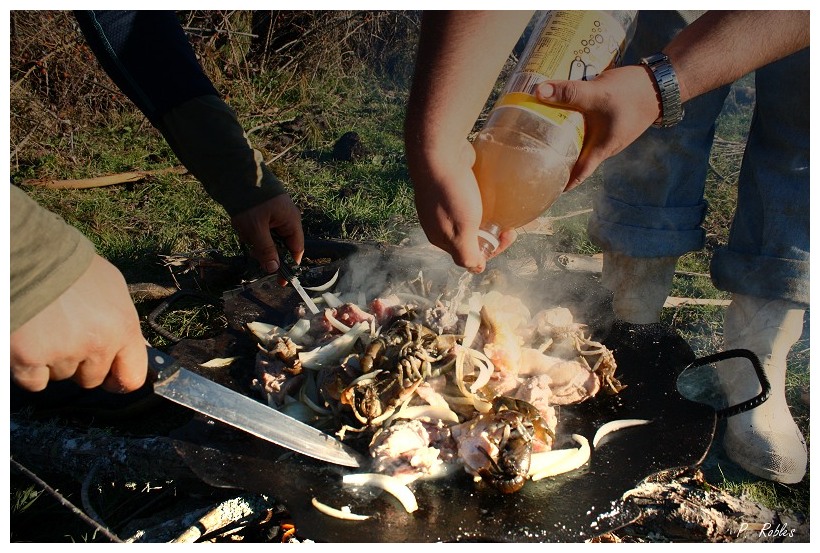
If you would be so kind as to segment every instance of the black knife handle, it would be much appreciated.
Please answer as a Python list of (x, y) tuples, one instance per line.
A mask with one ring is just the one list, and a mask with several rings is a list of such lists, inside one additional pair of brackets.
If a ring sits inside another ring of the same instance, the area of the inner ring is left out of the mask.
[(165, 380), (174, 374), (179, 371), (180, 366), (173, 357), (155, 348), (147, 346), (148, 359), (149, 377), (152, 383)]

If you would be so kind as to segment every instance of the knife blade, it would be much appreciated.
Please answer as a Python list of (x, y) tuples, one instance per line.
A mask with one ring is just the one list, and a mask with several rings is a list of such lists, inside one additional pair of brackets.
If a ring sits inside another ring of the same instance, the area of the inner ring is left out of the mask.
[(319, 309), (311, 298), (303, 288), (297, 276), (289, 269), (285, 263), (282, 263), (278, 271), (279, 275), (291, 284), (291, 285), (297, 292), (310, 311), (314, 315), (319, 313)]
[(263, 439), (310, 457), (348, 467), (359, 467), (364, 465), (364, 459), (362, 455), (333, 437), (253, 399), (221, 385), (183, 367), (172, 356), (148, 346), (148, 367), (157, 374), (153, 386), (155, 393), (167, 399)]

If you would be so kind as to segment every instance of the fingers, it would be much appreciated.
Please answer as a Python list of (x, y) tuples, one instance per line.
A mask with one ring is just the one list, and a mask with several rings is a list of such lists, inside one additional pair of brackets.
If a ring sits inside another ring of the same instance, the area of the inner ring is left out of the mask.
[[(23, 389), (32, 392), (38, 392), (44, 390), (49, 382), (50, 372), (48, 366), (43, 365), (24, 367), (18, 365), (14, 369), (11, 374), (13, 382)], [(12, 365), (14, 368), (14, 361)]]
[(582, 96), (583, 86), (577, 86), (584, 81), (546, 81), (539, 84), (535, 90), (537, 99), (543, 103), (568, 108), (573, 108), (581, 112), (586, 105)]
[(251, 254), (265, 271), (269, 273), (276, 272), (281, 264), (278, 250), (271, 235), (272, 230), (281, 238), (297, 263), (300, 263), (304, 253), (304, 236), (301, 224), (301, 213), (287, 194), (281, 194), (232, 217), (231, 222), (241, 239), (251, 247)]
[(118, 393), (134, 391), (140, 388), (145, 382), (147, 375), (147, 350), (142, 341), (140, 340), (128, 344), (118, 352), (110, 366), (110, 370), (101, 386), (108, 391)]
[(280, 263), (279, 254), (268, 227), (257, 227), (254, 232), (249, 238), (251, 246), (251, 254), (259, 263), (262, 268), (268, 273), (274, 273), (279, 269)]
[(280, 199), (277, 203), (277, 212), (281, 214), (276, 224), (271, 226), (291, 253), (295, 262), (300, 265), (304, 252), (305, 242), (300, 211), (293, 203), (290, 197), (286, 195), (283, 195), (274, 199)]

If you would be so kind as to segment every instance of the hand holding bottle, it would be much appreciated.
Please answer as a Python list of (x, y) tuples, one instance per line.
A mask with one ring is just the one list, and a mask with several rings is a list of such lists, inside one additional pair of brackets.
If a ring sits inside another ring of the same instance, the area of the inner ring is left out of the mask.
[[(487, 257), (480, 249), (477, 237), (482, 215), (482, 205), (478, 187), (472, 168), (475, 160), (475, 151), (469, 141), (461, 140), (449, 147), (437, 150), (435, 155), (420, 157), (417, 163), (410, 163), (411, 177), (414, 183), (416, 208), (421, 225), (429, 241), (434, 245), (450, 253), (456, 264), (476, 273), (484, 270)], [(501, 253), (516, 238), (513, 231), (500, 236), (500, 244), (493, 254)]]
[(657, 120), (660, 114), (660, 108), (653, 79), (644, 66), (633, 65), (607, 70), (591, 81), (550, 81), (542, 83), (536, 88), (536, 96), (539, 101), (552, 106), (570, 109), (583, 113), (585, 121), (584, 143), (579, 156), (570, 173), (566, 191), (571, 190), (589, 177), (604, 160), (620, 152), (636, 139)]

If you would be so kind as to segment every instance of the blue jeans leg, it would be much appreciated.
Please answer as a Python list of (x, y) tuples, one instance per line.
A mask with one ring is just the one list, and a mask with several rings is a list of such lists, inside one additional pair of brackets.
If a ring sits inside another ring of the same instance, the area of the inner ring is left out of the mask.
[(707, 209), (704, 192), (710, 152), (715, 130), (715, 122), (730, 88), (724, 87), (685, 103), (685, 119), (675, 127), (663, 129), (651, 128), (625, 150), (603, 164), (603, 189), (594, 201), (594, 211), (589, 223), (588, 230), (591, 241), (604, 250), (618, 252), (634, 257), (657, 257), (676, 256), (703, 248), (705, 234), (702, 225)]
[(739, 177), (738, 201), (727, 245), (716, 250), (712, 262), (711, 271), (715, 286), (720, 289), (756, 297), (788, 300), (809, 307), (809, 221), (810, 203), (809, 182), (809, 48), (760, 69), (756, 72), (756, 106)]

